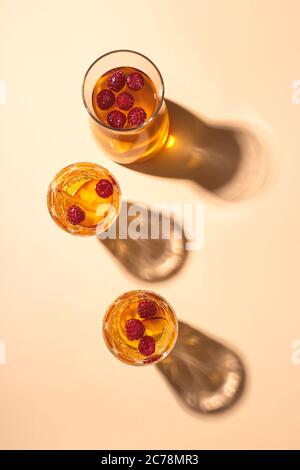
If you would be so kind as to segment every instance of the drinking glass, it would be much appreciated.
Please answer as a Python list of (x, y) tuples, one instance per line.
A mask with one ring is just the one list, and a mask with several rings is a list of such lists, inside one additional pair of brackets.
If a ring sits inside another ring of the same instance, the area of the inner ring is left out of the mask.
[[(167, 108), (164, 99), (164, 83), (160, 71), (152, 61), (142, 54), (134, 51), (126, 50), (117, 50), (104, 54), (93, 62), (88, 69), (84, 77), (82, 88), (82, 96), (85, 108), (89, 112), (91, 128), (98, 142), (111, 159), (122, 164), (129, 164), (138, 161), (142, 161), (147, 159), (158, 153), (167, 141), (169, 130), (169, 118)], [(156, 102), (156, 106), (154, 112), (146, 120), (142, 125), (131, 128), (114, 129), (98, 118), (93, 106), (93, 93), (96, 83), (101, 76), (112, 70), (120, 68), (121, 67), (129, 67), (137, 69), (150, 78), (155, 88)]]

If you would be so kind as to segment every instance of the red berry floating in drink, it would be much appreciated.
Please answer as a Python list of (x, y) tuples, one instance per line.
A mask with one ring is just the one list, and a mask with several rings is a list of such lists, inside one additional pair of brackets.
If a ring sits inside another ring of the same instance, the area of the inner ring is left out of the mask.
[(136, 91), (141, 90), (144, 86), (144, 79), (142, 74), (138, 72), (132, 72), (127, 76), (126, 81), (128, 88), (130, 88), (130, 90)]
[(134, 108), (130, 110), (128, 114), (128, 123), (133, 127), (137, 127), (141, 125), (145, 122), (147, 116), (143, 108)]
[[(106, 231), (115, 221), (120, 209), (120, 189), (118, 184), (109, 171), (97, 164), (87, 162), (85, 163), (76, 163), (65, 168), (58, 173), (49, 185), (48, 194), (48, 207), (50, 214), (55, 222), (63, 229), (75, 235), (94, 235)], [(110, 210), (110, 205), (113, 210)]]
[(130, 94), (126, 92), (123, 92), (119, 94), (117, 98), (117, 105), (121, 110), (125, 110), (126, 111), (132, 108), (134, 104), (134, 97)]
[[(82, 89), (82, 96), (84, 105), (90, 116), (91, 129), (98, 143), (113, 161), (126, 165), (149, 158), (152, 154), (157, 153), (167, 144), (170, 129), (168, 110), (164, 99), (165, 91), (164, 83), (159, 70), (155, 64), (144, 55), (134, 51), (126, 50), (115, 50), (101, 56), (92, 63), (85, 74)], [(100, 94), (103, 90), (113, 93), (115, 100), (112, 105), (112, 95)], [(116, 111), (123, 113), (126, 119), (122, 115), (111, 112)]]
[(78, 225), (84, 221), (85, 217), (85, 212), (77, 205), (73, 205), (69, 207), (67, 211), (67, 218), (69, 222), (73, 225)]
[(138, 306), (138, 312), (139, 316), (145, 319), (150, 318), (156, 315), (157, 311), (157, 308), (156, 303), (149, 299), (147, 299), (139, 301)]
[(115, 97), (114, 93), (111, 90), (105, 89), (99, 92), (97, 96), (97, 106), (102, 110), (106, 110), (113, 106), (115, 102)]
[(119, 129), (123, 128), (126, 122), (126, 115), (122, 112), (118, 110), (115, 109), (108, 114), (107, 119), (108, 124), (113, 128), (118, 129)]
[(139, 352), (144, 356), (151, 356), (155, 351), (155, 340), (150, 336), (145, 336), (140, 340), (139, 345)]
[(110, 74), (107, 81), (107, 85), (109, 89), (114, 91), (115, 92), (119, 92), (125, 85), (126, 77), (123, 71), (121, 69)]
[(145, 327), (141, 321), (133, 318), (128, 320), (127, 320), (125, 325), (125, 329), (127, 337), (130, 341), (141, 339), (143, 336), (145, 331)]
[(116, 130), (136, 128), (144, 124), (155, 112), (157, 105), (157, 93), (153, 81), (143, 72), (132, 67), (121, 67), (107, 72), (98, 79), (94, 87), (92, 99), (94, 111), (97, 117), (102, 124)]
[(105, 199), (109, 197), (113, 194), (113, 186), (111, 182), (107, 179), (101, 179), (97, 184), (95, 189), (97, 193), (101, 198), (105, 198)]
[(175, 343), (177, 335), (177, 321), (175, 313), (169, 303), (159, 295), (152, 292), (138, 290), (125, 293), (114, 301), (107, 311), (103, 323), (103, 334), (107, 345), (111, 352), (122, 361), (132, 365), (144, 365), (156, 363), (166, 357), (173, 347)]

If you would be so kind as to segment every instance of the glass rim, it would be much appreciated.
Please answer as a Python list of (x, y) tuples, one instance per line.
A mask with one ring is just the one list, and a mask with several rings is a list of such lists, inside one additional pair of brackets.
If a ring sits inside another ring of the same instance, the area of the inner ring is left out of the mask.
[[(117, 49), (106, 53), (100, 56), (95, 60), (92, 63), (88, 68), (84, 76), (82, 85), (81, 90), (82, 99), (86, 110), (91, 118), (96, 122), (105, 128), (113, 132), (130, 132), (135, 131), (139, 129), (143, 129), (147, 125), (157, 116), (162, 106), (164, 100), (165, 88), (163, 78), (158, 68), (151, 59), (150, 59), (145, 55), (136, 51), (128, 49)], [(91, 113), (84, 96), (84, 89), (88, 74), (92, 67), (99, 61), (105, 57), (119, 52), (126, 52), (130, 53), (135, 54), (147, 60), (154, 68), (158, 74), (162, 85), (162, 92), (160, 100), (156, 110), (151, 116), (150, 118), (145, 121), (142, 125), (130, 128), (125, 128), (115, 129), (107, 125), (102, 122), (95, 116)]]
[[(165, 297), (158, 293), (148, 289), (132, 289), (121, 294), (112, 302), (110, 304), (106, 310), (102, 320), (102, 336), (106, 345), (109, 350), (117, 359), (126, 364), (131, 366), (138, 367), (143, 367), (147, 366), (156, 365), (163, 361), (167, 358), (174, 348), (177, 342), (179, 334), (179, 321), (176, 312), (172, 306)], [(112, 307), (116, 305), (118, 301), (122, 301), (124, 296), (128, 294), (139, 294), (141, 293), (151, 294), (155, 297), (158, 297), (161, 301), (167, 304), (169, 308), (172, 313), (175, 324), (175, 335), (172, 347), (170, 349), (168, 352), (153, 363), (151, 362), (147, 362), (129, 363), (121, 357), (119, 355), (112, 346), (112, 344), (110, 343), (106, 334), (106, 329), (105, 327), (108, 314), (111, 312)]]
[[(115, 211), (114, 217), (112, 221), (106, 230), (108, 230), (115, 223), (118, 218), (120, 213), (123, 200), (122, 190), (118, 181), (114, 175), (107, 168), (100, 164), (89, 161), (82, 161), (69, 164), (62, 168), (55, 175), (51, 180), (48, 187), (46, 197), (48, 211), (50, 215), (56, 224), (63, 230), (71, 235), (83, 237), (94, 236), (99, 237), (98, 227), (101, 222), (99, 222), (95, 225), (95, 229), (93, 232), (85, 231), (84, 233), (80, 233), (75, 231), (71, 231), (59, 223), (58, 219), (53, 216), (52, 210), (50, 206), (50, 202), (51, 192), (53, 192), (54, 187), (58, 187), (57, 186), (56, 178), (59, 177), (76, 165), (85, 165), (93, 167), (97, 167), (106, 172), (108, 172), (115, 182), (119, 193), (119, 206), (117, 211)], [(88, 230), (92, 230), (92, 228), (84, 227)], [(102, 230), (100, 233), (104, 232)]]

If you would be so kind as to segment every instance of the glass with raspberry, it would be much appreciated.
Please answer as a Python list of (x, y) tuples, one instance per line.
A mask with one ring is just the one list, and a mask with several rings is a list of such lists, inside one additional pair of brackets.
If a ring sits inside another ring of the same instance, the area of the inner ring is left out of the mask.
[(151, 364), (159, 362), (169, 354), (176, 342), (178, 328), (176, 315), (170, 304), (161, 296), (153, 292), (141, 290), (135, 290), (126, 293), (119, 297), (111, 304), (106, 313), (103, 322), (103, 335), (106, 343), (110, 351), (119, 359), (128, 364), (137, 366)]
[(136, 52), (125, 50), (121, 50), (108, 53), (102, 56), (91, 65), (85, 75), (82, 90), (84, 104), (91, 118), (92, 129), (98, 141), (114, 161), (125, 164), (146, 159), (158, 152), (166, 142), (169, 130), (169, 119), (167, 109), (164, 100), (164, 86), (162, 77), (156, 66), (145, 56)]
[(107, 230), (114, 222), (119, 214), (121, 198), (121, 193), (119, 185), (109, 171), (99, 165), (91, 163), (85, 162), (70, 165), (60, 171), (51, 182), (49, 186), (47, 199), (49, 212), (55, 222), (66, 231), (75, 235), (93, 235)]

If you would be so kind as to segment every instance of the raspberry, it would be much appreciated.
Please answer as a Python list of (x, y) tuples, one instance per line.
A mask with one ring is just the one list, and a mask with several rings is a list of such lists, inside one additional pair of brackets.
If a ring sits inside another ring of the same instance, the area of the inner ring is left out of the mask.
[(106, 198), (110, 197), (113, 193), (113, 186), (111, 182), (109, 180), (105, 179), (101, 179), (97, 184), (95, 189), (98, 195), (102, 198)]
[(157, 311), (157, 307), (155, 303), (152, 300), (147, 299), (139, 301), (138, 306), (138, 312), (139, 316), (145, 319), (151, 318), (151, 317), (155, 316), (155, 315)]
[(126, 122), (126, 118), (125, 114), (117, 110), (114, 110), (109, 113), (108, 112), (107, 121), (108, 123), (111, 127), (116, 128), (123, 128)]
[(130, 319), (126, 321), (125, 325), (125, 329), (127, 337), (130, 341), (137, 340), (143, 337), (145, 330), (145, 328), (143, 324), (140, 320), (134, 319)]
[(143, 364), (148, 364), (158, 361), (160, 359), (161, 355), (156, 355), (152, 356), (148, 358), (143, 361), (145, 363)]
[(141, 73), (137, 72), (132, 72), (134, 73), (129, 74), (126, 80), (128, 88), (129, 88), (134, 91), (137, 91), (144, 87), (144, 79)]
[(73, 225), (76, 225), (82, 223), (85, 218), (85, 213), (80, 207), (76, 205), (73, 205), (69, 207), (67, 211), (67, 218), (69, 222)]
[(128, 110), (133, 107), (134, 102), (134, 98), (131, 94), (124, 92), (123, 92), (119, 94), (117, 98), (117, 103), (118, 107), (122, 110)]
[(113, 92), (107, 89), (102, 89), (97, 95), (97, 104), (100, 109), (105, 110), (106, 110), (112, 106), (114, 106), (113, 105), (115, 101), (115, 96)]
[(114, 91), (117, 92), (119, 91), (124, 87), (126, 79), (125, 74), (120, 70), (118, 70), (113, 73), (113, 74), (109, 76), (107, 83), (107, 85), (109, 89)]
[(151, 356), (155, 351), (155, 341), (152, 337), (148, 336), (144, 336), (140, 341), (139, 344), (138, 349), (139, 347), (139, 352), (144, 356)]
[(143, 108), (137, 107), (132, 109), (131, 109), (128, 114), (128, 123), (133, 126), (137, 126), (142, 125), (145, 121), (147, 116)]

